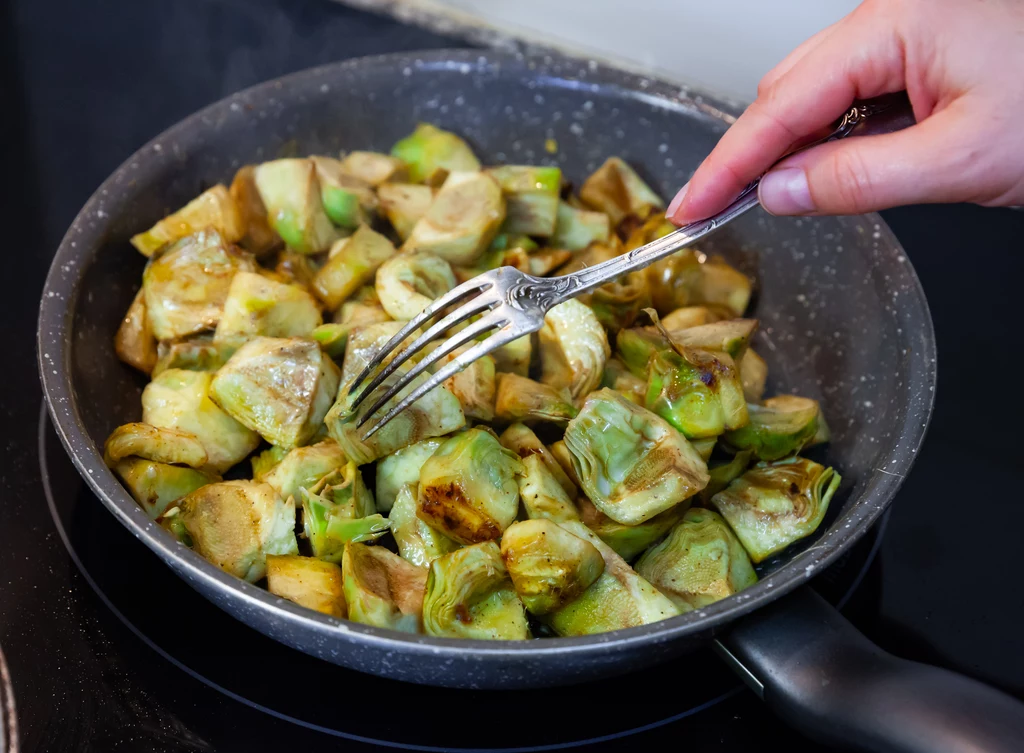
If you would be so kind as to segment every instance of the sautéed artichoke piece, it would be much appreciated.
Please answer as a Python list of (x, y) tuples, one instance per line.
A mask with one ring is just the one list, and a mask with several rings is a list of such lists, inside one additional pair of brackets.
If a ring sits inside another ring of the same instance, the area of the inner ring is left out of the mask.
[(497, 384), (494, 414), (497, 419), (506, 422), (547, 422), (563, 426), (578, 413), (566, 388), (558, 389), (515, 374), (501, 373), (497, 375)]
[(609, 216), (604, 213), (575, 208), (562, 200), (557, 207), (555, 229), (548, 242), (554, 247), (579, 252), (594, 243), (607, 243), (611, 235)]
[(424, 595), (427, 578), (427, 569), (410, 563), (382, 547), (353, 543), (345, 547), (342, 563), (344, 594), (350, 621), (412, 633), (420, 632)]
[(318, 343), (324, 353), (335, 360), (342, 359), (346, 349), (349, 333), (352, 328), (349, 324), (333, 323), (320, 324), (308, 335)]
[(135, 500), (152, 519), (156, 520), (174, 503), (183, 497), (201, 487), (222, 480), (217, 475), (190, 467), (169, 464), (140, 457), (132, 456), (120, 460), (111, 467), (115, 474), (127, 488)]
[(237, 348), (233, 343), (215, 343), (210, 336), (203, 335), (173, 343), (161, 342), (157, 349), (158, 358), (150, 375), (153, 380), (162, 372), (173, 369), (214, 372), (224, 365)]
[(290, 449), (308, 443), (318, 431), (337, 393), (340, 377), (338, 368), (313, 339), (257, 337), (243, 344), (217, 373), (210, 386), (210, 394), (220, 407), (240, 423), (258, 433), (270, 443)]
[(215, 231), (207, 229), (182, 238), (148, 263), (143, 273), (143, 291), (148, 322), (157, 340), (177, 340), (202, 331), (216, 327), (221, 317), (232, 279), (238, 271), (256, 271), (256, 264), (251, 256), (228, 245), (223, 237)]
[(105, 442), (104, 449), (104, 462), (111, 468), (124, 458), (134, 456), (161, 463), (185, 465), (197, 469), (207, 465), (208, 457), (204, 446), (194, 434), (169, 428), (161, 428), (144, 423), (135, 422), (123, 425), (114, 430)]
[(599, 578), (579, 597), (564, 607), (546, 615), (543, 619), (560, 637), (588, 635), (644, 625), (678, 615), (680, 610), (669, 599), (638, 574), (618, 555), (581, 522), (564, 522), (561, 527), (595, 546), (605, 560), (605, 568)]
[(556, 388), (567, 387), (573, 400), (577, 404), (600, 384), (605, 364), (611, 353), (606, 332), (591, 309), (577, 300), (571, 299), (552, 307), (545, 315), (544, 324), (539, 333), (539, 343), (542, 372), (541, 381)]
[(549, 449), (545, 446), (531, 429), (522, 423), (513, 423), (500, 436), (501, 443), (508, 449), (516, 453), (525, 462), (529, 456), (537, 455), (550, 473), (572, 502), (578, 492), (576, 485), (566, 473), (562, 466)]
[(689, 439), (714, 438), (724, 431), (744, 426), (748, 421), (747, 409), (739, 376), (733, 361), (727, 354), (684, 348), (681, 354), (668, 350), (659, 352), (652, 356), (648, 365), (648, 377), (645, 406), (665, 420)]
[(455, 134), (426, 123), (419, 123), (413, 133), (394, 144), (390, 155), (400, 160), (406, 166), (409, 180), (414, 183), (432, 182), (439, 173), (466, 172), (478, 172), (481, 168), (480, 163), (466, 142)]
[(551, 444), (549, 449), (552, 455), (568, 478), (573, 482), (574, 487), (580, 487), (582, 486), (576, 472), (572, 459), (572, 455), (563, 439), (555, 442)]
[(682, 306), (661, 317), (661, 323), (665, 330), (672, 332), (698, 326), (710, 324), (732, 317), (731, 311), (723, 312), (711, 307), (694, 305), (695, 306)]
[(145, 306), (144, 292), (141, 287), (136, 294), (117, 331), (114, 341), (115, 352), (121, 361), (147, 374), (152, 372), (158, 361), (158, 344), (150, 325)]
[(717, 443), (717, 437), (691, 440), (691, 445), (701, 458), (707, 463), (710, 458)]
[(517, 339), (493, 351), (491, 355), (494, 359), (497, 372), (511, 373), (524, 377), (528, 377), (532, 354), (532, 338), (528, 335)]
[(532, 454), (523, 458), (523, 473), (517, 478), (520, 496), (527, 518), (532, 520), (545, 519), (558, 523), (570, 520), (580, 520), (580, 515), (571, 497), (559, 483), (557, 478), (539, 454)]
[(286, 448), (275, 446), (271, 446), (265, 450), (254, 455), (250, 459), (253, 480), (261, 481), (261, 477), (275, 468), (284, 458), (290, 452)]
[(560, 169), (556, 167), (506, 165), (485, 170), (498, 183), (504, 193), (507, 210), (502, 232), (547, 238), (555, 232), (562, 175)]
[(185, 206), (157, 223), (147, 231), (131, 238), (132, 245), (146, 257), (151, 257), (164, 246), (208, 228), (223, 238), (226, 243), (235, 243), (245, 235), (245, 226), (239, 209), (225, 186), (218, 184), (199, 195)]
[(682, 519), (671, 531), (665, 540), (647, 551), (636, 564), (636, 571), (673, 601), (682, 612), (698, 609), (739, 592), (757, 582), (757, 576), (746, 552), (723, 518), (713, 511), (694, 507), (685, 513)]
[(430, 564), (423, 604), (423, 625), (425, 634), (440, 637), (509, 640), (531, 638), (524, 606), (516, 592), (496, 542), (488, 541), (461, 548), (434, 560)]
[(444, 182), (427, 211), (416, 224), (403, 245), (403, 250), (415, 250), (431, 252), (455, 265), (471, 266), (488, 247), (498, 231), (506, 215), (505, 201), (500, 186), (490, 175), (477, 172), (452, 172)]
[(588, 296), (585, 302), (593, 311), (599, 322), (610, 332), (616, 332), (633, 324), (643, 310), (653, 305), (645, 271), (641, 270), (630, 273), (616, 281), (601, 286)]
[(628, 164), (618, 157), (611, 157), (581, 185), (580, 197), (584, 203), (608, 215), (614, 225), (618, 225), (628, 216), (633, 216), (643, 220), (655, 210), (665, 209), (661, 199)]
[(354, 463), (349, 462), (339, 471), (322, 479), (320, 483), (311, 489), (300, 487), (299, 494), (302, 505), (302, 521), (304, 533), (316, 557), (336, 562), (340, 560), (347, 544), (377, 540), (389, 530), (390, 522), (375, 511), (373, 497), (365, 486), (361, 473)]
[(751, 450), (758, 459), (770, 461), (777, 460), (797, 453), (814, 438), (818, 430), (819, 405), (816, 401), (792, 395), (782, 395), (765, 400), (763, 405), (748, 405), (749, 423), (744, 427), (723, 434), (723, 441), (734, 450)]
[(749, 341), (758, 327), (757, 319), (732, 319), (708, 324), (689, 327), (678, 330), (670, 330), (663, 321), (659, 324), (667, 333), (668, 338), (676, 348), (694, 348), (703, 350), (724, 352), (737, 362), (741, 361), (747, 351)]
[(280, 244), (280, 239), (269, 224), (266, 208), (256, 186), (254, 165), (245, 165), (237, 171), (229, 189), (230, 194), (239, 211), (244, 233), (238, 241), (243, 248), (261, 258)]
[(303, 447), (297, 447), (289, 451), (271, 468), (257, 472), (254, 459), (254, 479), (271, 485), (283, 499), (294, 498), (301, 501), (301, 489), (311, 489), (327, 476), (343, 467), (346, 463), (346, 457), (335, 441), (328, 439), (317, 443)]
[(357, 151), (349, 152), (341, 161), (341, 167), (342, 171), (372, 186), (379, 188), (386, 182), (397, 182), (407, 177), (407, 167), (404, 161), (393, 156), (369, 151)]
[(645, 382), (645, 394), (649, 371), (648, 366), (651, 359), (657, 353), (671, 350), (671, 344), (665, 335), (657, 329), (644, 327), (619, 330), (616, 339), (616, 351), (618, 357), (631, 374)]
[(606, 388), (590, 394), (578, 416), (569, 423), (563, 438), (570, 452), (574, 469), (585, 494), (600, 511), (617, 522), (629, 525), (639, 524), (693, 496), (707, 485), (709, 478), (705, 463), (685, 438), (657, 415), (628, 401), (616, 392)]
[(239, 344), (256, 336), (281, 337), (307, 337), (323, 322), (319, 306), (312, 295), (298, 286), (277, 282), (257, 273), (241, 271), (236, 274), (232, 280), (221, 317), (214, 335), (214, 343), (229, 344)]
[(395, 254), (395, 247), (386, 237), (364, 225), (359, 227), (350, 237), (339, 240), (332, 248), (332, 253), (325, 264), (316, 274), (313, 284), (316, 293), (328, 309), (333, 311), (365, 284), (372, 282), (378, 267)]
[(426, 185), (390, 183), (385, 183), (376, 190), (381, 209), (400, 239), (407, 240), (413, 228), (428, 210), (434, 199), (434, 189)]
[(212, 398), (213, 373), (178, 369), (168, 369), (156, 376), (145, 388), (142, 395), (142, 421), (152, 426), (176, 430), (194, 435), (202, 444), (207, 453), (207, 468), (216, 473), (222, 473), (242, 460), (258, 446), (260, 439), (259, 435), (236, 420), (217, 405)]
[(416, 516), (443, 534), (463, 544), (470, 544), (500, 539), (503, 531), (515, 520), (519, 507), (519, 491), (516, 477), (522, 473), (522, 464), (517, 455), (503, 447), (493, 433), (480, 429), (469, 429), (447, 439), (423, 465), (420, 472)]
[[(458, 400), (466, 417), (477, 421), (490, 422), (495, 418), (495, 404), (497, 388), (497, 377), (494, 359), (488, 354), (475, 361), (453, 376), (443, 382), (444, 387), (450, 391)], [(434, 368), (439, 369), (466, 352), (471, 346), (467, 345), (461, 347), (439, 359)]]
[(399, 492), (406, 486), (418, 484), (422, 466), (445, 441), (438, 438), (428, 438), (397, 450), (378, 461), (376, 467), (376, 498), (377, 508), (383, 512), (390, 512)]
[(832, 469), (799, 457), (776, 462), (760, 463), (734, 481), (724, 490), (713, 496), (710, 502), (729, 524), (754, 562), (759, 563), (815, 531), (825, 516), (830, 501), (841, 481), (841, 476)]
[(748, 403), (760, 403), (764, 395), (768, 371), (766, 363), (753, 349), (748, 348), (738, 362), (745, 398)]
[[(352, 327), (348, 334), (341, 375), (341, 383), (346, 384), (354, 380), (366, 367), (389, 340), (403, 328), (404, 322), (387, 321), (371, 323)], [(418, 333), (413, 333), (384, 360), (384, 364), (390, 362), (391, 358), (414, 340)]]
[(296, 555), (270, 555), (266, 556), (267, 591), (312, 610), (343, 619), (348, 616), (343, 588), (342, 569), (336, 564), (315, 558)]
[(417, 517), (417, 482), (404, 485), (399, 489), (389, 513), (390, 530), (396, 542), (401, 557), (415, 565), (427, 566), (435, 559), (459, 548), (459, 544), (428, 525)]
[(393, 320), (407, 321), (413, 318), (434, 301), (455, 287), (456, 280), (450, 264), (440, 257), (427, 252), (418, 251), (401, 253), (388, 259), (377, 270), (375, 285), (382, 307)]
[(515, 523), (504, 532), (501, 542), (501, 554), (516, 591), (527, 610), (536, 615), (548, 614), (564, 607), (581, 596), (603, 573), (605, 565), (602, 555), (592, 543), (571, 533), (548, 519), (534, 519)]
[(602, 377), (601, 386), (615, 390), (621, 394), (627, 399), (639, 405), (644, 405), (647, 389), (647, 385), (645, 380), (637, 377), (628, 370), (623, 362), (617, 358), (613, 357), (606, 364)]
[[(699, 302), (697, 294), (703, 279), (703, 266), (692, 248), (687, 248), (655, 263), (646, 269), (646, 274), (653, 305), (659, 314), (666, 314), (683, 307)], [(675, 229), (670, 224), (668, 230)]]
[(618, 555), (627, 561), (632, 561), (649, 547), (662, 538), (678, 522), (689, 507), (689, 502), (685, 501), (637, 525), (624, 525), (609, 518), (601, 512), (585, 497), (580, 496), (577, 500), (580, 518), (585, 525)]
[(712, 257), (700, 266), (700, 275), (699, 282), (693, 295), (693, 302), (708, 305), (716, 305), (725, 307), (736, 317), (742, 317), (747, 308), (752, 294), (752, 285), (749, 278), (720, 258)]
[(254, 181), (267, 212), (268, 223), (291, 250), (304, 255), (316, 254), (327, 250), (340, 235), (324, 210), (321, 186), (313, 160), (291, 158), (262, 163), (255, 168)]
[(713, 467), (709, 467), (710, 480), (707, 486), (701, 491), (700, 496), (703, 502), (709, 501), (714, 495), (728, 487), (734, 480), (738, 478), (747, 470), (753, 456), (752, 451), (744, 450), (736, 453), (727, 463), (723, 463)]
[(294, 534), (295, 512), (294, 502), (282, 500), (270, 485), (247, 480), (235, 480), (208, 484), (183, 497), (175, 506), (167, 510), (160, 521), (169, 527), (181, 527), (193, 549), (212, 563), (229, 573), (250, 582), (260, 580), (266, 574), (266, 554), (297, 554), (297, 542)]
[(572, 252), (562, 249), (544, 248), (529, 254), (527, 258), (527, 272), (535, 276), (549, 276), (572, 257)]
[(325, 212), (333, 224), (339, 227), (351, 230), (362, 224), (370, 224), (378, 204), (377, 198), (370, 184), (343, 171), (340, 160), (321, 156), (313, 156), (309, 158), (314, 165), (321, 190), (321, 201)]

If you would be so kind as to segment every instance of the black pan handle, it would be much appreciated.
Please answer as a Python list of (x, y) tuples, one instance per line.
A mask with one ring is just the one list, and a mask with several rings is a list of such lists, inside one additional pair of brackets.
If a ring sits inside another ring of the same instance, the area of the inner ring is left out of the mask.
[(716, 648), (775, 712), (812, 739), (844, 749), (893, 753), (1020, 753), (1024, 748), (1024, 705), (1010, 696), (974, 680), (943, 669), (901, 659), (877, 647), (810, 587), (803, 587), (738, 622), (717, 643)]

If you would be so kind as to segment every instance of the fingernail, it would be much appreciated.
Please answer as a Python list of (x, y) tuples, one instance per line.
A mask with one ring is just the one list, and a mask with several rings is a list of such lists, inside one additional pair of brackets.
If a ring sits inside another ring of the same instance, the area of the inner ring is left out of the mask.
[(806, 174), (804, 170), (797, 168), (784, 168), (767, 173), (761, 180), (759, 188), (759, 198), (762, 205), (769, 213), (777, 215), (795, 215), (813, 212), (815, 208), (810, 193)]
[(666, 211), (666, 216), (671, 219), (680, 207), (687, 193), (689, 182), (687, 182), (677, 193), (670, 203)]

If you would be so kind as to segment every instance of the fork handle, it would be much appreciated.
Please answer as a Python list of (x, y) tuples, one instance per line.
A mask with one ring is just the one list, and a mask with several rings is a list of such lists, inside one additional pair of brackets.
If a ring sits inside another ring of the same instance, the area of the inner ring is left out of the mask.
[[(594, 289), (631, 271), (642, 269), (668, 256), (693, 244), (759, 205), (758, 192), (760, 177), (750, 183), (731, 204), (714, 216), (681, 227), (662, 237), (615, 258), (573, 274), (549, 279), (559, 294), (554, 303), (559, 303)], [(907, 92), (899, 92), (856, 103), (839, 121), (829, 135), (791, 152), (771, 166), (774, 167), (792, 155), (831, 141), (842, 139), (852, 135), (875, 135), (899, 131), (916, 123)]]

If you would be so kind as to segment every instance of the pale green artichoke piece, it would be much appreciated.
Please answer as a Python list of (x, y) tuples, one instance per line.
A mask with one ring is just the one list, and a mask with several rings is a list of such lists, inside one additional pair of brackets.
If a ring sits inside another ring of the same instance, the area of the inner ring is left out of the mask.
[(339, 160), (322, 156), (311, 156), (310, 161), (314, 164), (321, 192), (321, 199), (325, 213), (334, 225), (353, 230), (361, 224), (367, 224), (371, 222), (378, 205), (377, 198), (370, 184), (346, 172)]
[(737, 362), (741, 361), (747, 350), (749, 341), (757, 329), (759, 323), (753, 319), (733, 319), (708, 324), (688, 327), (673, 331), (663, 321), (661, 324), (669, 338), (676, 347), (689, 348), (725, 352)]
[(417, 514), (419, 518), (450, 538), (464, 544), (500, 539), (503, 531), (515, 520), (519, 507), (519, 493), (516, 477), (522, 473), (522, 464), (516, 454), (504, 448), (494, 434), (481, 429), (469, 429), (447, 439), (423, 465), (420, 473), (417, 503)]
[[(497, 385), (495, 361), (490, 355), (485, 355), (442, 383), (459, 401), (465, 417), (488, 423), (494, 419)], [(439, 369), (466, 352), (471, 346), (467, 345), (457, 349), (439, 359), (434, 368)]]
[(832, 469), (803, 458), (792, 458), (787, 460), (759, 464), (731, 483), (728, 488), (712, 497), (711, 503), (727, 521), (754, 562), (758, 563), (814, 532), (825, 516), (830, 501), (841, 481), (841, 476)]
[(158, 344), (153, 332), (146, 312), (144, 291), (141, 287), (135, 296), (118, 329), (114, 340), (115, 352), (121, 361), (147, 374), (152, 372), (158, 361)]
[(748, 403), (760, 403), (764, 395), (768, 371), (766, 362), (753, 349), (748, 348), (738, 363), (745, 398)]
[(524, 377), (528, 376), (530, 364), (532, 357), (532, 338), (528, 335), (515, 340), (495, 350), (491, 354), (495, 361), (496, 371), (500, 372), (516, 374)]
[(283, 501), (269, 485), (247, 480), (235, 480), (208, 484), (187, 495), (165, 513), (162, 519), (166, 526), (181, 525), (186, 533), (193, 549), (212, 563), (229, 573), (250, 582), (260, 580), (266, 573), (266, 554), (297, 554), (297, 542), (294, 535), (295, 509), (293, 501)]
[(208, 228), (223, 237), (226, 243), (235, 243), (245, 235), (245, 226), (239, 209), (225, 186), (218, 184), (199, 195), (184, 207), (160, 221), (146, 232), (133, 236), (130, 243), (145, 256), (150, 257), (164, 246)]
[(442, 258), (427, 252), (402, 252), (384, 262), (377, 271), (375, 285), (381, 305), (391, 318), (400, 321), (407, 321), (413, 318), (434, 301), (455, 287), (456, 280), (450, 264)]
[(564, 529), (595, 546), (605, 561), (605, 571), (581, 596), (566, 606), (544, 617), (544, 621), (561, 637), (588, 635), (644, 625), (678, 615), (680, 611), (670, 600), (639, 575), (618, 555), (581, 522), (567, 522), (561, 524)]
[(696, 306), (682, 306), (661, 317), (661, 324), (668, 331), (676, 331), (714, 323), (732, 317), (731, 311), (721, 312), (714, 307)]
[(158, 359), (150, 374), (153, 379), (166, 370), (173, 369), (214, 372), (224, 365), (237, 348), (235, 343), (216, 343), (206, 334), (175, 343), (161, 342), (158, 347)]
[(361, 473), (354, 463), (349, 462), (338, 471), (326, 477), (312, 489), (300, 488), (303, 531), (316, 557), (335, 562), (340, 561), (344, 550), (348, 544), (376, 540), (388, 532), (390, 525), (389, 521), (375, 511), (373, 498), (363, 481)]
[(211, 399), (214, 374), (208, 372), (168, 369), (155, 377), (144, 389), (142, 397), (143, 422), (155, 426), (191, 433), (201, 442), (207, 453), (207, 467), (214, 472), (222, 473), (243, 459), (259, 445), (259, 435), (234, 419)]
[(114, 464), (113, 470), (137, 502), (153, 520), (158, 519), (168, 507), (186, 495), (207, 484), (221, 480), (219, 476), (192, 468), (158, 462), (140, 457), (127, 457)]
[(543, 237), (551, 236), (555, 231), (561, 183), (561, 169), (554, 167), (505, 165), (486, 170), (499, 183), (505, 196), (507, 209), (503, 232), (507, 233)]
[(381, 209), (402, 241), (408, 238), (417, 222), (423, 217), (433, 202), (435, 191), (429, 185), (388, 183), (379, 186), (377, 192)]
[(334, 360), (343, 358), (345, 351), (351, 326), (346, 324), (334, 323), (326, 323), (318, 326), (310, 333), (310, 337), (316, 341), (324, 352)]
[(712, 257), (700, 266), (700, 276), (690, 302), (708, 305), (715, 305), (727, 307), (735, 317), (742, 317), (747, 308), (752, 294), (752, 284), (748, 277), (721, 259)]
[(585, 496), (577, 498), (577, 504), (582, 522), (623, 559), (627, 561), (632, 561), (654, 543), (661, 539), (681, 518), (689, 507), (689, 502), (685, 501), (637, 525), (624, 525), (613, 520), (602, 513)]
[(646, 381), (636, 376), (628, 370), (623, 362), (614, 356), (607, 361), (604, 369), (600, 386), (616, 390), (627, 399), (639, 405), (644, 405), (647, 387)]
[(406, 178), (406, 165), (402, 160), (392, 156), (368, 151), (354, 151), (347, 154), (341, 161), (341, 167), (344, 172), (377, 188), (389, 181), (397, 181)]
[(219, 233), (208, 229), (182, 238), (148, 263), (143, 273), (143, 291), (148, 321), (157, 340), (176, 340), (216, 327), (221, 317), (232, 279), (238, 271), (256, 271), (255, 262), (251, 256), (230, 247)]
[(391, 156), (400, 159), (407, 167), (409, 181), (414, 183), (429, 182), (439, 171), (454, 172), (475, 172), (480, 170), (480, 164), (467, 143), (453, 133), (445, 131), (427, 123), (419, 123), (412, 134), (399, 141), (392, 147)]
[(585, 249), (593, 243), (608, 243), (611, 234), (609, 216), (601, 212), (595, 212), (575, 208), (561, 200), (557, 206), (555, 231), (547, 241), (552, 247), (575, 251)]
[(715, 353), (683, 347), (682, 354), (672, 351), (661, 351), (652, 356), (648, 365), (648, 380), (644, 406), (664, 419), (690, 439), (716, 437), (724, 431), (740, 428), (749, 422), (740, 378), (732, 359), (724, 352)]
[(428, 438), (398, 450), (379, 460), (376, 466), (376, 497), (378, 509), (384, 512), (390, 511), (400, 490), (405, 486), (418, 484), (422, 466), (442, 444), (444, 440), (437, 438)]
[(431, 204), (403, 244), (403, 250), (415, 250), (431, 252), (456, 265), (471, 266), (489, 246), (505, 217), (505, 201), (498, 183), (487, 174), (476, 172), (453, 172), (447, 178)]
[(500, 436), (501, 443), (508, 449), (516, 453), (525, 462), (528, 457), (534, 455), (538, 456), (550, 474), (562, 489), (570, 502), (576, 498), (578, 490), (576, 485), (550, 450), (543, 444), (532, 430), (523, 423), (513, 423)]
[(577, 404), (600, 384), (605, 364), (610, 356), (611, 351), (606, 332), (591, 309), (577, 300), (571, 299), (551, 308), (545, 315), (544, 324), (539, 333), (539, 343), (542, 372), (541, 381), (556, 388), (567, 387), (573, 400)]
[(342, 468), (346, 462), (345, 455), (332, 438), (309, 446), (295, 448), (287, 452), (276, 465), (264, 472), (255, 474), (255, 479), (267, 483), (273, 487), (284, 500), (292, 497), (301, 501), (300, 488), (310, 489), (329, 474)]
[(459, 549), (431, 561), (423, 604), (423, 627), (426, 634), (439, 637), (506, 640), (527, 639), (530, 635), (525, 609), (515, 590), (496, 542), (488, 541)]
[(345, 618), (347, 613), (341, 568), (336, 564), (315, 558), (295, 555), (267, 555), (266, 563), (267, 591), (313, 610), (339, 618)]
[(345, 547), (342, 564), (345, 599), (348, 607), (348, 619), (360, 623), (412, 633), (420, 632), (425, 588), (427, 580), (427, 568), (410, 563), (382, 547), (353, 543)]
[(277, 282), (257, 273), (239, 272), (233, 278), (214, 337), (214, 343), (238, 345), (255, 336), (280, 337), (307, 337), (323, 322), (319, 306), (312, 295), (298, 286)]
[(567, 427), (564, 440), (571, 454), (575, 471), (584, 492), (599, 510), (617, 522), (632, 525), (641, 523), (689, 498), (705, 487), (709, 479), (705, 463), (684, 437), (658, 416), (630, 402), (613, 390), (603, 389), (589, 395), (580, 413)]
[(763, 405), (748, 405), (749, 423), (743, 427), (723, 435), (723, 442), (735, 450), (751, 450), (758, 459), (772, 461), (797, 453), (817, 435), (820, 410), (817, 401), (792, 395), (781, 395), (764, 401)]
[(497, 388), (495, 402), (495, 417), (503, 422), (546, 422), (563, 426), (578, 414), (567, 388), (558, 389), (525, 377), (507, 373), (499, 373), (497, 377)]
[(245, 165), (237, 171), (229, 189), (230, 195), (238, 209), (245, 231), (238, 243), (248, 251), (258, 256), (263, 256), (277, 247), (280, 243), (280, 239), (269, 224), (266, 209), (255, 182), (255, 165)]
[(504, 532), (501, 542), (501, 554), (517, 593), (528, 611), (536, 615), (548, 614), (564, 607), (582, 595), (604, 571), (605, 563), (601, 554), (592, 543), (571, 533), (550, 520), (536, 519), (514, 523)]
[(242, 424), (257, 432), (270, 443), (291, 449), (309, 442), (317, 432), (337, 394), (340, 376), (338, 368), (313, 339), (257, 337), (245, 343), (217, 373), (210, 387), (213, 399), (229, 414)]
[(745, 550), (724, 520), (716, 513), (710, 510), (695, 508), (688, 511), (664, 541), (648, 550), (636, 565), (636, 571), (675, 603), (681, 612), (698, 609), (739, 592), (757, 582), (757, 576)]
[(322, 203), (321, 188), (314, 163), (310, 160), (293, 158), (277, 160), (260, 164), (255, 170), (254, 179), (261, 198), (266, 208), (269, 224), (291, 249), (301, 254), (314, 254), (326, 251), (339, 236), (325, 211)]
[(459, 548), (459, 544), (428, 525), (417, 517), (416, 511), (417, 483), (409, 483), (399, 489), (389, 513), (390, 530), (396, 542), (401, 556), (415, 565), (426, 566), (435, 559)]
[(395, 254), (395, 247), (386, 237), (374, 231), (368, 226), (361, 226), (352, 236), (338, 241), (325, 265), (318, 271), (314, 280), (314, 289), (327, 308), (333, 311), (362, 286), (373, 280), (374, 274), (380, 265)]
[(651, 359), (656, 353), (671, 351), (671, 344), (662, 332), (654, 328), (641, 327), (620, 330), (616, 337), (616, 352), (618, 357), (634, 377), (644, 380), (646, 394), (646, 383), (648, 379), (648, 367)]
[(580, 197), (584, 203), (608, 215), (615, 226), (629, 215), (644, 220), (655, 210), (663, 210), (665, 205), (662, 200), (640, 177), (628, 164), (618, 157), (611, 157), (581, 185)]
[(702, 502), (708, 502), (714, 495), (728, 487), (733, 481), (741, 476), (747, 469), (753, 456), (752, 451), (745, 450), (736, 453), (729, 462), (708, 468), (710, 479), (708, 485), (701, 491), (700, 495)]
[(202, 468), (208, 464), (208, 455), (202, 442), (192, 433), (171, 428), (162, 428), (144, 423), (135, 422), (120, 426), (111, 433), (104, 445), (104, 462), (111, 468), (123, 458), (134, 456), (162, 463), (185, 465), (194, 468)]
[(521, 501), (529, 519), (546, 519), (559, 523), (569, 520), (578, 520), (580, 516), (578, 510), (570, 497), (565, 491), (540, 455), (532, 454), (523, 458), (523, 474), (517, 478)]

